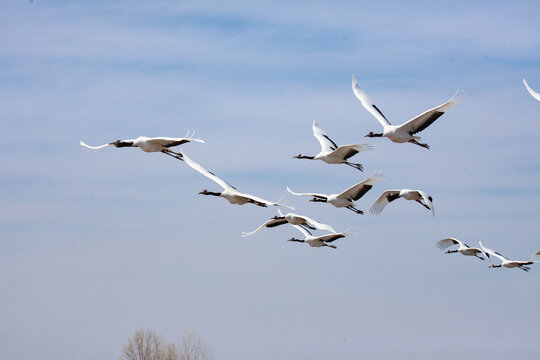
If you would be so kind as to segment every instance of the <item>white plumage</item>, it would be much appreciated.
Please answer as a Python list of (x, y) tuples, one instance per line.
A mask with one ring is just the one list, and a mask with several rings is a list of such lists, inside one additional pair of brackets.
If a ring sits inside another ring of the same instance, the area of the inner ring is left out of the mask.
[(251, 203), (263, 207), (265, 207), (269, 205), (285, 207), (294, 210), (292, 207), (285, 205), (269, 201), (252, 195), (239, 192), (236, 188), (226, 182), (207, 170), (184, 154), (180, 153), (186, 163), (192, 168), (208, 178), (215, 182), (223, 188), (223, 191), (218, 193), (205, 190), (198, 194), (218, 196), (225, 198), (232, 204), (243, 205), (247, 203)]
[(296, 225), (313, 230), (315, 229), (329, 231), (333, 233), (337, 232), (329, 225), (323, 224), (312, 219), (306, 216), (292, 213), (288, 213), (283, 215), (279, 209), (278, 210), (279, 216), (275, 216), (267, 221), (263, 224), (253, 231), (249, 232), (245, 232), (241, 235), (244, 237), (252, 236), (253, 235), (264, 228), (270, 228), (278, 226), (289, 223), (292, 225)]
[(320, 143), (321, 150), (316, 156), (307, 156), (300, 154), (293, 158), (302, 159), (321, 160), (329, 164), (346, 164), (363, 172), (363, 166), (359, 163), (352, 163), (346, 160), (361, 151), (370, 150), (371, 146), (367, 144), (357, 144), (337, 146), (335, 142), (331, 140), (323, 129), (319, 127), (315, 120), (312, 126), (314, 135)]
[(429, 149), (429, 145), (418, 142), (422, 139), (415, 135), (429, 126), (448, 110), (448, 109), (464, 100), (465, 96), (464, 92), (458, 90), (454, 96), (448, 101), (436, 107), (425, 112), (406, 122), (401, 125), (392, 125), (368, 96), (362, 89), (361, 91), (353, 75), (352, 82), (352, 86), (355, 96), (360, 100), (362, 104), (379, 122), (383, 127), (383, 133), (375, 133), (371, 132), (365, 137), (388, 137), (392, 142), (401, 143), (409, 142)]
[(297, 225), (291, 225), (300, 231), (305, 237), (304, 239), (292, 238), (287, 241), (302, 242), (307, 243), (313, 247), (330, 247), (336, 249), (337, 247), (333, 245), (327, 244), (351, 234), (347, 232), (335, 233), (319, 236), (313, 236), (301, 227)]
[(338, 194), (329, 194), (329, 195), (317, 193), (299, 193), (293, 192), (288, 186), (287, 189), (291, 194), (299, 196), (312, 196), (311, 202), (324, 202), (329, 203), (338, 208), (345, 207), (359, 214), (363, 214), (364, 212), (354, 207), (354, 201), (359, 199), (372, 188), (372, 186), (381, 180), (384, 175), (380, 172), (376, 171), (367, 179), (354, 185), (353, 186)]
[(537, 92), (532, 89), (528, 84), (525, 78), (523, 78), (523, 82), (526, 88), (532, 97), (539, 101), (540, 101), (540, 93)]
[(482, 253), (482, 250), (478, 248), (471, 248), (466, 244), (459, 240), (451, 237), (437, 241), (437, 246), (442, 250), (454, 245), (459, 245), (459, 248), (456, 250), (450, 250), (446, 251), (446, 254), (454, 253), (458, 252), (466, 256), (474, 256), (482, 260), (486, 260), (477, 254)]
[[(535, 263), (535, 261), (516, 261), (510, 260), (503, 256), (499, 253), (487, 248), (480, 242), (479, 243), (480, 247), (487, 258), (488, 257), (491, 262), (490, 268), (497, 268), (503, 266), (507, 268), (513, 268), (517, 267), (527, 272), (530, 270), (530, 267), (526, 266)], [(497, 265), (493, 264), (491, 256), (497, 257), (501, 260), (501, 264)]]
[(399, 190), (390, 190), (384, 191), (372, 206), (370, 210), (370, 214), (376, 215), (380, 214), (386, 206), (386, 205), (395, 200), (399, 198), (403, 198), (407, 200), (412, 200), (417, 202), (429, 210), (431, 210), (433, 215), (435, 215), (432, 197), (428, 195), (423, 191), (420, 190), (403, 189)]
[(82, 141), (80, 141), (80, 145), (91, 150), (98, 150), (106, 147), (113, 146), (118, 148), (123, 147), (138, 147), (145, 152), (161, 152), (178, 159), (182, 160), (181, 154), (171, 150), (168, 148), (181, 145), (190, 142), (197, 142), (204, 143), (204, 140), (193, 138), (194, 132), (190, 135), (188, 130), (188, 132), (184, 138), (158, 137), (149, 138), (151, 137), (141, 136), (135, 139), (118, 140), (113, 142), (98, 146), (92, 146), (88, 145)]

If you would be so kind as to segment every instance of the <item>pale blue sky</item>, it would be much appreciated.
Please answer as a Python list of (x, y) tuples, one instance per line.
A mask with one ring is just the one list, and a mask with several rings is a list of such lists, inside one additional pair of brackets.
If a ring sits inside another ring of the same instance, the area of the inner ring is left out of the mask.
[[(211, 346), (215, 359), (420, 359), (535, 358), (540, 336), (540, 267), (534, 266), (530, 273), (508, 269), (487, 269), (487, 263), (459, 255), (443, 255), (434, 242), (450, 235), (474, 246), (479, 240), (510, 258), (526, 259), (539, 248), (540, 104), (527, 93), (520, 79), (525, 76), (532, 87), (540, 91), (540, 5), (537, 1), (503, 2), (324, 2), (240, 2), (90, 1), (33, 1), (0, 2), (0, 129), (2, 133), (0, 181), (2, 203), (0, 221), (0, 359), (115, 359), (136, 328), (152, 328), (172, 341), (188, 330), (197, 330)], [(225, 200), (197, 195), (202, 190), (220, 188), (177, 160), (158, 154), (146, 154), (137, 149), (106, 149), (92, 153), (79, 148), (79, 139), (93, 145), (142, 135), (182, 137), (191, 128), (207, 144), (188, 144), (183, 148), (192, 158), (243, 191), (275, 201), (282, 197), (300, 212), (342, 231), (350, 227), (356, 236), (336, 241), (337, 249), (318, 249), (285, 240), (300, 234), (286, 226), (263, 231), (248, 240), (239, 236), (276, 214), (274, 210), (228, 204)], [(450, 110), (421, 135), (431, 149), (372, 138), (373, 151), (355, 156), (366, 171), (290, 158), (298, 153), (315, 154), (319, 149), (310, 127), (314, 118), (338, 144), (362, 142), (365, 134), (381, 127), (351, 93), (352, 74), (392, 123), (400, 123), (449, 99), (459, 87), (467, 90), (468, 100)], [(288, 195), (286, 185), (297, 191), (339, 192), (379, 168), (387, 177), (357, 203), (365, 211), (383, 190), (403, 187), (424, 189), (435, 198), (436, 218), (421, 207), (406, 201), (392, 203), (379, 217), (357, 214)]]

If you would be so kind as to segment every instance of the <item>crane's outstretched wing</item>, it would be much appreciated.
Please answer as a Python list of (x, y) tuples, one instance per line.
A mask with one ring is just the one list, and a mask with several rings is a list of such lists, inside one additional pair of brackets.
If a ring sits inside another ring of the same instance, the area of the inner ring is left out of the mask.
[(301, 196), (311, 196), (323, 199), (327, 199), (328, 197), (328, 196), (324, 194), (310, 193), (298, 193), (294, 192), (288, 187), (287, 186), (287, 191), (294, 195)]
[(531, 95), (533, 97), (537, 100), (540, 101), (540, 93), (534, 91), (528, 84), (525, 78), (523, 78), (523, 82), (528, 91)]
[(485, 256), (491, 260), (489, 261), (493, 264), (491, 257), (492, 256), (494, 256), (498, 258), (502, 261), (511, 261), (497, 252), (483, 246), (483, 245), (480, 240), (479, 242), (480, 248)]
[(82, 141), (80, 141), (80, 145), (84, 147), (89, 149), (96, 150), (111, 146), (114, 146), (113, 143), (110, 143), (98, 146), (92, 146), (88, 145)]
[(328, 154), (330, 156), (334, 155), (345, 160), (346, 160), (353, 156), (359, 152), (363, 151), (370, 150), (373, 148), (370, 144), (364, 143), (359, 144), (345, 145), (340, 146), (335, 150)]
[(278, 217), (276, 216), (266, 222), (253, 231), (249, 232), (244, 232), (242, 233), (242, 237), (246, 237), (254, 235), (256, 233), (264, 228), (269, 228), (278, 226), (284, 224), (288, 223), (288, 221), (283, 217)]
[(412, 135), (422, 131), (434, 122), (450, 108), (455, 105), (464, 101), (465, 97), (465, 92), (459, 89), (454, 96), (448, 101), (440, 105), (421, 114), (414, 118), (399, 126), (399, 129), (404, 131)]
[(198, 142), (205, 143), (205, 141), (201, 139), (188, 137), (181, 138), (159, 137), (154, 137), (156, 138), (151, 138), (146, 141), (150, 144), (157, 144), (166, 148), (173, 147), (184, 144), (184, 143), (193, 142)]
[(325, 224), (321, 223), (310, 218), (306, 216), (295, 215), (302, 218), (310, 225), (314, 227), (319, 230), (323, 230), (333, 232), (331, 233), (336, 233), (332, 226)]
[(385, 176), (379, 171), (375, 171), (369, 178), (363, 181), (356, 184), (344, 191), (340, 193), (337, 197), (339, 198), (343, 198), (355, 200), (355, 201), (359, 199), (372, 188), (372, 186), (381, 180)]
[(291, 225), (302, 233), (305, 237), (306, 238), (310, 237), (311, 235), (304, 229), (300, 226), (298, 225), (292, 225), (291, 223)]
[(379, 121), (381, 125), (385, 128), (390, 125), (391, 125), (384, 115), (382, 113), (365, 92), (360, 89), (358, 85), (354, 76), (352, 78), (352, 88), (355, 95), (361, 102), (364, 107)]
[(292, 213), (288, 213), (285, 215), (283, 215), (279, 208), (278, 210), (277, 210), (281, 218), (282, 217), (286, 218), (288, 217), (301, 219), (301, 220), (306, 222), (309, 225), (319, 230), (323, 230), (333, 232), (331, 233), (336, 233), (332, 226), (325, 224), (319, 222), (304, 215), (300, 215)]
[(338, 147), (335, 143), (335, 142), (331, 140), (323, 129), (319, 127), (315, 119), (312, 126), (314, 135), (320, 143), (322, 151), (329, 152), (331, 152), (337, 149)]
[(400, 192), (400, 190), (388, 190), (383, 192), (380, 196), (375, 202), (370, 209), (370, 213), (373, 215), (379, 215), (383, 210), (387, 204), (396, 199), (397, 199)]
[(202, 167), (202, 166), (191, 159), (188, 156), (181, 152), (182, 155), (184, 160), (189, 166), (203, 175), (207, 177), (218, 184), (219, 185), (225, 190), (230, 189), (235, 189), (234, 187), (218, 177), (214, 174)]
[(434, 206), (428, 195), (423, 191), (418, 191), (424, 200), (426, 204), (432, 212), (433, 216), (435, 216)]
[(453, 238), (449, 237), (451, 238), (447, 238), (437, 241), (437, 247), (442, 250), (454, 245), (459, 245), (463, 244), (460, 240)]
[(342, 238), (347, 236), (351, 234), (346, 232), (340, 232), (342, 233), (329, 234), (318, 237), (318, 239), (326, 243), (329, 243), (341, 238)]
[(239, 192), (235, 190), (235, 195), (247, 199), (248, 201), (249, 202), (267, 205), (276, 206), (287, 208), (293, 210), (295, 210), (295, 208), (287, 205), (266, 200), (256, 196), (249, 194)]

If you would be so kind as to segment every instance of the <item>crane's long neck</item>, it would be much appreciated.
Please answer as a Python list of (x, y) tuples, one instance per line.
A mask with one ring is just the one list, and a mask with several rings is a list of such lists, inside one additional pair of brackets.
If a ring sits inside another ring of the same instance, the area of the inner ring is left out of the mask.
[(199, 193), (200, 194), (204, 195), (221, 196), (222, 193), (220, 192), (212, 192), (205, 190)]
[(327, 202), (328, 199), (326, 198), (321, 198), (315, 197), (309, 201), (314, 202)]
[(137, 145), (134, 145), (134, 141), (132, 140), (118, 140), (109, 144), (112, 145), (118, 148), (121, 147), (133, 147)]
[(369, 134), (364, 137), (382, 137), (383, 135), (383, 133), (376, 133), (370, 132)]
[(316, 157), (314, 156), (309, 156), (301, 155), (301, 154), (295, 157), (298, 159), (313, 159)]

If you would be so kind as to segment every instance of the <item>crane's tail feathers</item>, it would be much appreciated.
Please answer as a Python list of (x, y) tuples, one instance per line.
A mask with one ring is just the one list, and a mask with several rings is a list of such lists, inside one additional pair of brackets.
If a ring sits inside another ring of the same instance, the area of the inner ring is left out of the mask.
[(356, 236), (360, 234), (357, 232), (351, 232), (351, 228), (353, 227), (349, 226), (345, 231), (340, 234), (343, 234), (345, 236)]
[(360, 152), (361, 151), (366, 151), (373, 150), (374, 147), (368, 142), (364, 142), (355, 145), (354, 149)]
[(375, 170), (369, 178), (368, 180), (369, 180), (367, 184), (369, 185), (373, 185), (378, 182), (385, 178), (385, 177), (384, 173), (380, 170)]

